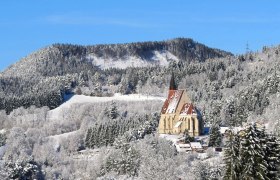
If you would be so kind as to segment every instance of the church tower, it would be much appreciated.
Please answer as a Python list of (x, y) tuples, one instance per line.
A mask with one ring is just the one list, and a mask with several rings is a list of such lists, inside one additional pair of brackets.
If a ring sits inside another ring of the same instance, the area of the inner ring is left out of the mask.
[(174, 73), (172, 72), (170, 83), (169, 90), (177, 90), (177, 86), (175, 80)]

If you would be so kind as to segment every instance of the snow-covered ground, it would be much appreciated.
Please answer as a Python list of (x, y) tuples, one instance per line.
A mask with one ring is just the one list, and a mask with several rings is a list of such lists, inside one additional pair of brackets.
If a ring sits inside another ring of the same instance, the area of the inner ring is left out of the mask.
[(67, 137), (77, 133), (77, 131), (74, 131), (66, 133), (50, 136), (48, 137), (56, 141), (59, 141), (64, 138), (68, 138)]
[(0, 134), (2, 134), (6, 133), (6, 129), (1, 129), (0, 132)]
[(73, 159), (80, 160), (90, 160), (94, 162), (95, 161), (96, 163), (96, 159), (99, 158), (102, 153), (99, 153), (103, 151), (103, 152), (107, 153), (111, 150), (110, 147), (106, 147), (106, 149), (103, 148), (89, 149), (82, 150), (73, 155)]
[(148, 59), (142, 59), (141, 57), (129, 56), (123, 58), (117, 59), (112, 58), (110, 57), (106, 58), (102, 57), (98, 57), (94, 54), (91, 54), (87, 55), (87, 59), (93, 63), (94, 65), (98, 66), (102, 69), (115, 68), (119, 68), (124, 69), (128, 67), (139, 67), (158, 66), (156, 65), (164, 66), (168, 66), (170, 61), (174, 61), (178, 62), (178, 58), (174, 55), (168, 51), (164, 50), (162, 51), (153, 51), (153, 56), (152, 56)]
[(183, 135), (177, 135), (163, 134), (159, 134), (159, 137), (163, 138), (172, 142), (175, 144), (176, 143), (180, 140), (179, 139), (183, 137)]
[(0, 148), (0, 158), (1, 160), (4, 155), (6, 150), (6, 145), (2, 146)]
[(48, 112), (48, 119), (51, 120), (56, 120), (60, 118), (61, 117), (64, 110), (67, 109), (71, 108), (72, 105), (75, 104), (95, 103), (100, 102), (120, 101), (152, 101), (154, 100), (165, 101), (165, 99), (164, 97), (160, 97), (137, 94), (123, 95), (116, 93), (114, 96), (110, 97), (97, 97), (81, 95), (75, 95), (58, 107)]

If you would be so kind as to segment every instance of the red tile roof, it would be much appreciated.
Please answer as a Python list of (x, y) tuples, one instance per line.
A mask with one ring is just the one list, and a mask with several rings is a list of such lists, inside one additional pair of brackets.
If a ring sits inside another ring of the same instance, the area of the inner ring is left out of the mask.
[(166, 99), (162, 108), (161, 113), (164, 114), (165, 114), (168, 106), (168, 100)]
[(184, 90), (169, 90), (168, 98), (166, 99), (162, 108), (161, 114), (162, 112), (162, 114), (171, 113), (175, 113), (176, 110), (183, 93)]

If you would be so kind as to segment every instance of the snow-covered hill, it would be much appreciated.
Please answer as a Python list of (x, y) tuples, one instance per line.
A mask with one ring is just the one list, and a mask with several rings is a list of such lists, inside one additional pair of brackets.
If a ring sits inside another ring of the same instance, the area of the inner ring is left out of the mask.
[[(49, 111), (47, 116), (49, 121), (57, 122), (63, 119), (64, 113), (70, 111), (73, 106), (79, 104), (87, 104), (87, 103), (91, 104), (103, 102), (118, 101), (124, 101), (128, 102), (135, 101), (133, 102), (154, 101), (163, 101), (166, 99), (163, 97), (150, 96), (138, 94), (123, 95), (116, 93), (114, 96), (110, 97), (96, 97), (81, 95), (75, 95), (70, 98), (61, 105), (58, 107), (54, 109)], [(55, 135), (49, 137), (52, 141), (53, 139), (54, 148), (58, 148), (60, 146), (61, 142), (66, 140), (69, 136), (75, 136), (78, 132), (79, 134), (79, 130), (74, 131)]]
[[(99, 88), (106, 86), (115, 86), (116, 88), (112, 93), (118, 92), (128, 94), (137, 92), (148, 93), (147, 88), (143, 88), (144, 91), (136, 91), (144, 86), (149, 87), (155, 83), (157, 87), (151, 89), (157, 91), (159, 86), (163, 90), (168, 82), (164, 81), (169, 77), (170, 71), (163, 70), (170, 66), (175, 67), (180, 67), (180, 71), (190, 63), (206, 62), (209, 59), (232, 57), (232, 53), (217, 49), (208, 47), (191, 39), (185, 38), (176, 38), (171, 40), (150, 42), (142, 42), (118, 44), (106, 44), (87, 46), (67, 44), (54, 44), (41, 49), (30, 54), (0, 73), (0, 110), (4, 109), (9, 113), (13, 110), (22, 106), (29, 107), (32, 105), (39, 107), (47, 106), (52, 109), (57, 107), (62, 103), (61, 98), (65, 92), (69, 92), (79, 88), (86, 87), (90, 94), (97, 94), (106, 95), (106, 93)], [(81, 94), (87, 94), (82, 91)]]
[(48, 119), (53, 120), (57, 120), (62, 116), (64, 111), (70, 108), (71, 108), (72, 105), (77, 104), (94, 103), (101, 102), (120, 101), (153, 101), (155, 100), (160, 101), (164, 101), (165, 99), (164, 97), (160, 97), (137, 94), (123, 95), (116, 93), (114, 96), (110, 97), (96, 97), (81, 95), (75, 95), (58, 107), (48, 112)]
[(1, 75), (2, 76), (22, 77), (25, 76), (29, 78), (35, 75), (40, 76), (40, 75), (44, 76), (63, 75), (71, 73), (76, 73), (82, 70), (91, 70), (97, 67), (102, 69), (113, 68), (142, 67), (153, 66), (167, 66), (172, 61), (178, 61), (180, 60), (189, 62), (196, 61), (203, 62), (207, 59), (214, 58), (232, 56), (230, 52), (208, 47), (204, 45), (187, 38), (177, 38), (165, 41), (143, 42), (120, 44), (97, 45), (91, 46), (83, 46), (67, 44), (56, 44), (48, 46), (30, 54), (5, 70)]

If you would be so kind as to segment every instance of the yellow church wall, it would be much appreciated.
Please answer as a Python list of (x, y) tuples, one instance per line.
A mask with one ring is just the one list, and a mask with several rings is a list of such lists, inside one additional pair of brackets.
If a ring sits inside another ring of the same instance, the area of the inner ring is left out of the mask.
[(190, 135), (193, 136), (195, 131), (194, 129), (193, 131), (193, 121), (195, 124), (199, 123), (195, 120), (193, 120), (191, 115), (181, 115), (180, 114), (179, 119), (182, 120), (182, 123), (180, 127), (181, 128), (180, 132), (183, 133), (185, 133), (183, 132), (187, 129)]
[[(163, 133), (161, 134), (168, 133), (172, 133), (173, 128), (175, 123), (174, 122), (175, 116), (174, 112), (173, 114), (162, 114), (160, 119), (159, 126), (159, 133)], [(164, 121), (165, 119), (165, 123)]]

